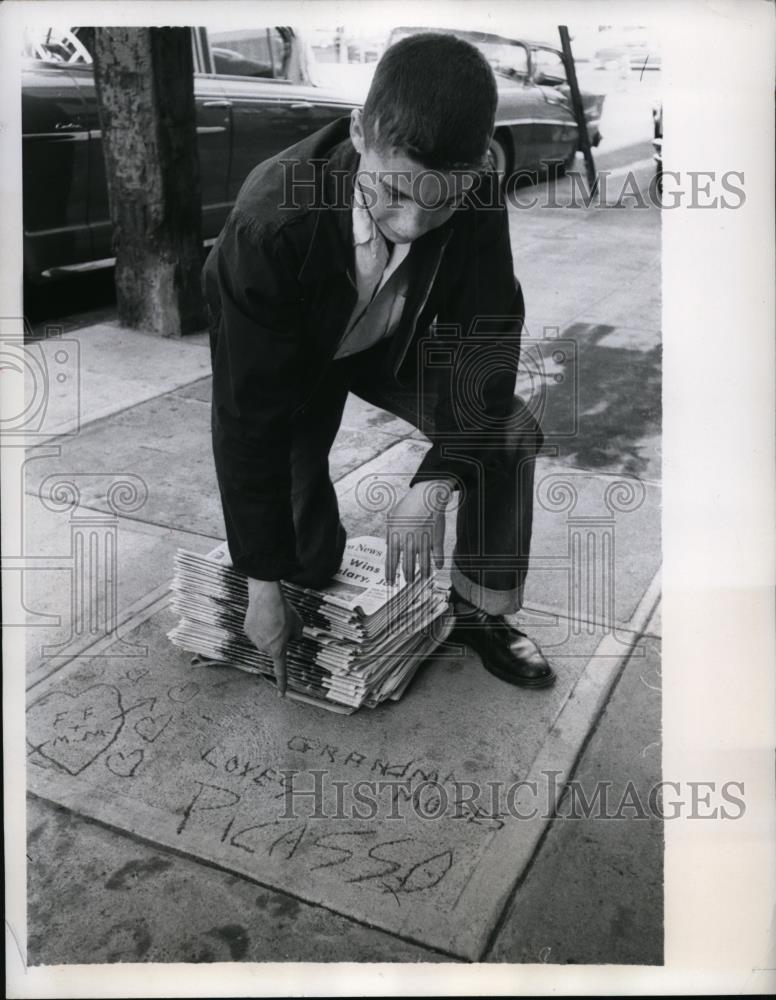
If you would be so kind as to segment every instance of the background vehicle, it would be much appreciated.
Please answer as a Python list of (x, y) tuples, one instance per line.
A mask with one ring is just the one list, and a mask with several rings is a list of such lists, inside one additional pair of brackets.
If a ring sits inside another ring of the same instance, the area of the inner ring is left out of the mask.
[(652, 108), (653, 122), (653, 136), (654, 159), (656, 163), (657, 188), (659, 192), (662, 192), (662, 150), (663, 128), (663, 110), (662, 101), (658, 101)]
[[(24, 264), (27, 282), (113, 265), (112, 235), (96, 97), (87, 31), (78, 28), (57, 32), (52, 29), (27, 34), (22, 89)], [(208, 245), (217, 237), (244, 179), (254, 166), (359, 105), (340, 92), (315, 85), (311, 74), (307, 48), (292, 28), (283, 26), (249, 30), (213, 31), (203, 28), (192, 28), (197, 139), (201, 176), (203, 237)]]
[[(358, 64), (360, 78), (345, 74), (338, 84), (314, 56), (311, 40), (290, 27), (219, 30), (191, 28), (197, 135), (201, 182), (203, 235), (206, 245), (214, 241), (246, 176), (256, 164), (362, 104), (380, 47), (376, 39), (363, 39), (365, 62)], [(22, 87), (24, 257), (25, 278), (28, 282), (109, 266), (114, 262), (107, 190), (88, 29), (74, 28), (62, 31), (47, 29), (27, 34)], [(489, 153), (491, 166), (504, 176), (570, 166), (580, 143), (560, 51), (550, 44), (505, 38), (484, 32), (462, 31), (455, 33), (477, 45), (492, 65), (499, 85), (497, 125)], [(599, 123), (604, 100), (602, 95), (582, 94), (592, 144), (600, 143)], [(427, 28), (401, 27), (391, 31), (386, 44)], [(319, 53), (323, 42), (334, 52), (337, 33), (317, 40)]]
[[(408, 35), (425, 31), (447, 31), (476, 45), (488, 60), (496, 75), (499, 97), (495, 131), (489, 155), (493, 168), (503, 174), (542, 172), (555, 166), (564, 169), (570, 167), (579, 148), (578, 128), (571, 108), (570, 94), (560, 50), (547, 43), (513, 39), (478, 31), (400, 26), (392, 31), (388, 41), (389, 45)], [(582, 93), (591, 144), (596, 147), (601, 140), (599, 125), (604, 102), (604, 95)]]

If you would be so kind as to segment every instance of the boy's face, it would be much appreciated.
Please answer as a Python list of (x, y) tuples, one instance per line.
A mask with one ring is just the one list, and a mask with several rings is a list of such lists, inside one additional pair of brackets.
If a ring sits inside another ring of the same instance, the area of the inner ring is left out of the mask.
[(350, 134), (354, 146), (361, 157), (357, 180), (364, 194), (367, 207), (377, 227), (386, 239), (394, 243), (411, 242), (447, 221), (462, 201), (466, 191), (470, 189), (477, 176), (476, 170), (460, 171), (447, 171), (431, 170), (397, 150), (382, 153), (366, 143), (361, 123), (361, 112), (356, 109), (352, 112)]

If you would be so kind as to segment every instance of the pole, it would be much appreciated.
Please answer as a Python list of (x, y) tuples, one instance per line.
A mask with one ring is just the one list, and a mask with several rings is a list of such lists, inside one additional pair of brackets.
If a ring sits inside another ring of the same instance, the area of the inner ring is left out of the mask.
[(596, 171), (590, 144), (583, 104), (576, 74), (576, 70), (571, 48), (568, 26), (560, 25), (559, 29), (562, 51), (562, 56), (571, 95), (572, 108), (578, 126), (580, 143), (585, 161), (587, 178), (591, 193), (597, 182)]

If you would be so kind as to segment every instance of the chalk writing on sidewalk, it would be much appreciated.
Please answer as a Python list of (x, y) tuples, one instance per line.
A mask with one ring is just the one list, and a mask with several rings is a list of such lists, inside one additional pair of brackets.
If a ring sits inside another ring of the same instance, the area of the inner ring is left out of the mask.
[[(27, 712), (27, 724), (29, 753), (38, 755), (73, 776), (81, 774), (115, 743), (124, 725), (124, 710), (119, 689), (113, 685), (97, 684), (77, 694), (56, 690), (44, 695), (30, 706)], [(46, 737), (38, 742), (34, 741), (37, 733), (45, 733)]]
[[(329, 884), (386, 899), (391, 908), (426, 898), (436, 907), (452, 906), (491, 836), (504, 826), (504, 815), (458, 796), (458, 773), (470, 773), (477, 762), (447, 760), (444, 766), (416, 748), (398, 752), (393, 746), (370, 746), (351, 733), (313, 735), (308, 728), (270, 733), (255, 729), (247, 741), (226, 722), (242, 710), (244, 681), (238, 685), (211, 684), (206, 672), (173, 675), (133, 664), (122, 664), (110, 674), (114, 682), (86, 680), (81, 666), (66, 680), (31, 701), (27, 716), (28, 760), (61, 780), (78, 777), (113, 795), (116, 806), (139, 799), (169, 817), (171, 837), (186, 845), (207, 844), (206, 852), (249, 872), (278, 868), (278, 877), (298, 885)], [(325, 773), (330, 783), (348, 786), (343, 813), (310, 817), (315, 808), (310, 790), (316, 773)], [(351, 810), (352, 788), (361, 781), (381, 786), (381, 799), (369, 814)], [(288, 797), (302, 793), (302, 806), (290, 811)], [(439, 822), (425, 822), (421, 809)], [(171, 788), (170, 776), (179, 775)]]
[(197, 781), (195, 790), (185, 804), (176, 831), (178, 835), (202, 829), (231, 849), (284, 863), (296, 859), (308, 873), (326, 872), (345, 884), (372, 884), (381, 891), (395, 896), (433, 889), (443, 881), (456, 863), (455, 848), (433, 842), (412, 833), (399, 837), (378, 826), (321, 831), (318, 824), (275, 818), (252, 823), (255, 813), (251, 802), (232, 789), (212, 783)]
[[(80, 775), (101, 758), (105, 759), (106, 767), (117, 777), (134, 777), (146, 757), (144, 748), (130, 746), (108, 754), (123, 732), (133, 731), (146, 744), (153, 744), (167, 730), (175, 717), (171, 712), (154, 713), (159, 696), (136, 697), (130, 689), (130, 704), (126, 704), (118, 685), (98, 683), (79, 691), (73, 692), (57, 688), (37, 699), (27, 708), (27, 733), (28, 759), (41, 766), (52, 766), (73, 776)], [(200, 685), (191, 682), (168, 689), (167, 703), (183, 704), (195, 698), (200, 692)], [(133, 685), (150, 671), (145, 670), (138, 674), (129, 671), (120, 677)], [(125, 725), (128, 715), (144, 709), (144, 714), (133, 719), (130, 731)]]
[[(305, 798), (310, 792), (300, 779), (306, 779), (311, 784), (327, 763), (352, 764), (361, 769), (360, 779), (379, 783), (380, 794), (385, 793), (386, 809), (395, 811), (402, 803), (411, 803), (427, 816), (436, 816), (442, 808), (451, 819), (462, 820), (493, 830), (502, 829), (506, 813), (496, 809), (488, 810), (467, 796), (467, 783), (458, 781), (452, 771), (440, 778), (438, 769), (421, 758), (394, 765), (380, 758), (371, 759), (363, 754), (323, 745), (320, 753), (325, 759), (312, 761), (310, 771), (281, 766), (275, 757), (271, 763), (263, 758), (254, 759), (243, 751), (234, 752), (214, 743), (201, 752), (200, 760), (221, 777), (273, 791), (275, 799), (285, 799), (294, 792)], [(304, 737), (294, 736), (287, 744), (304, 745), (317, 753), (318, 748)], [(339, 759), (332, 755), (337, 750)]]

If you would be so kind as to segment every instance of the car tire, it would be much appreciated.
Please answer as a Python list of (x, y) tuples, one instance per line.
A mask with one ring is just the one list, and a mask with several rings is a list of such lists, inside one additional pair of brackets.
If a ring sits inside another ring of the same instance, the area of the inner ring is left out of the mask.
[(564, 160), (545, 161), (543, 173), (546, 178), (550, 180), (556, 181), (565, 176), (567, 172), (572, 169), (575, 163), (577, 149), (573, 149)]
[(507, 188), (507, 183), (511, 170), (511, 160), (510, 151), (503, 135), (496, 133), (491, 140), (488, 150), (487, 155), (488, 164), (491, 170), (499, 175), (499, 189), (504, 193)]
[(564, 175), (574, 167), (577, 153), (577, 149), (573, 148), (562, 163), (561, 173)]

